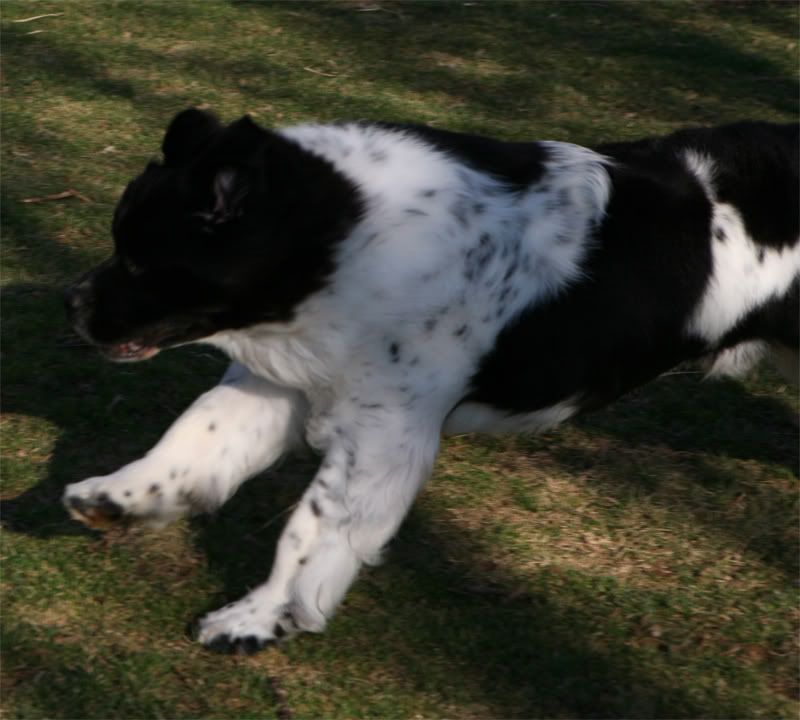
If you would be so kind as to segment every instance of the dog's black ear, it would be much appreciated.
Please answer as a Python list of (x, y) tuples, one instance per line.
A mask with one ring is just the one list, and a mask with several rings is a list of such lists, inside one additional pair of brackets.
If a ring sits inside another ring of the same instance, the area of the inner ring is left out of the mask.
[(221, 160), (241, 164), (250, 164), (257, 161), (257, 155), (266, 138), (266, 132), (255, 123), (248, 114), (231, 123), (226, 129), (221, 138), (217, 152)]
[(189, 161), (211, 143), (221, 130), (221, 125), (216, 116), (211, 113), (194, 108), (189, 108), (176, 115), (167, 129), (162, 145), (162, 150), (166, 165), (175, 166)]

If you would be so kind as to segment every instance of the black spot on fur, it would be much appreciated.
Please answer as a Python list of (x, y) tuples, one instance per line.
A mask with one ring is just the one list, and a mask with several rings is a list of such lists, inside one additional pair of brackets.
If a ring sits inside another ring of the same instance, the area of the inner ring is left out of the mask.
[(760, 264), (764, 262), (765, 256), (765, 252), (764, 248), (759, 248), (758, 252), (757, 253), (757, 259)]
[(301, 565), (303, 565), (307, 563), (308, 558), (304, 556), (298, 560), (298, 564)]
[(169, 478), (172, 480), (176, 479), (178, 474), (178, 470), (176, 468), (172, 468), (169, 474)]
[(213, 422), (208, 425), (208, 431), (210, 432), (214, 432), (216, 429), (216, 424)]
[(427, 216), (430, 214), (418, 208), (406, 208), (405, 213), (409, 215), (423, 216)]
[(450, 209), (451, 213), (461, 226), (466, 228), (470, 225), (465, 205), (463, 201), (455, 202)]
[(421, 191), (419, 194), (420, 197), (430, 198), (436, 195), (437, 194), (437, 190), (433, 189), (429, 189), (427, 190)]
[(400, 345), (396, 342), (392, 342), (389, 347), (389, 352), (390, 358), (393, 363), (397, 363), (399, 361), (400, 353)]
[(372, 161), (378, 163), (386, 161), (389, 155), (384, 151), (380, 150), (378, 151), (374, 151), (370, 152), (369, 156)]
[(468, 329), (467, 325), (463, 325), (456, 329), (453, 333), (455, 337), (461, 337), (468, 333)]
[(272, 641), (252, 635), (241, 638), (231, 637), (228, 633), (216, 636), (206, 644), (207, 648), (215, 652), (238, 655), (252, 655), (266, 647)]
[(424, 327), (426, 331), (430, 333), (436, 328), (437, 322), (437, 318), (430, 318), (425, 321)]
[(273, 629), (273, 633), (275, 637), (279, 639), (285, 636), (286, 632), (282, 626), (278, 623), (276, 623)]
[(478, 246), (469, 249), (465, 254), (465, 262), (464, 275), (467, 280), (471, 282), (480, 274), (484, 271), (488, 263), (494, 256), (496, 250), (491, 240), (491, 236), (487, 233), (483, 233), (480, 238)]
[(322, 511), (317, 501), (312, 499), (310, 505), (311, 510), (315, 517), (322, 517)]
[(130, 497), (132, 496), (132, 492), (129, 490), (127, 490), (123, 493), (125, 497)]
[(714, 226), (713, 231), (713, 237), (720, 242), (724, 242), (728, 239), (725, 230), (720, 226)]
[(155, 494), (159, 492), (160, 490), (160, 485), (156, 483), (155, 483), (150, 486), (149, 490), (149, 494)]

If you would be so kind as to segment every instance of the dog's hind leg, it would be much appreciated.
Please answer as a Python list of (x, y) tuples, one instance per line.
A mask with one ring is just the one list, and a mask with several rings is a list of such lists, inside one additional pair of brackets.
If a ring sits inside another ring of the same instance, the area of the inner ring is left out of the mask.
[(226, 501), (246, 479), (264, 469), (301, 441), (302, 428), (307, 412), (306, 400), (298, 392), (277, 386), (252, 374), (242, 366), (234, 363), (217, 386), (197, 399), (193, 405), (179, 417), (157, 445), (146, 455), (111, 474), (68, 485), (63, 498), (65, 506), (73, 517), (92, 527), (101, 528), (125, 519), (145, 520), (154, 525), (162, 525), (187, 513), (214, 509)]
[(397, 530), (419, 490), (429, 475), (438, 449), (439, 426), (428, 418), (377, 411), (370, 419), (370, 424), (338, 425), (321, 467), (281, 535), (270, 579), (241, 600), (206, 616), (200, 622), (198, 639), (213, 650), (248, 654), (260, 649), (270, 642), (303, 631), (321, 632), (341, 601), (363, 563), (377, 563), (384, 547)]

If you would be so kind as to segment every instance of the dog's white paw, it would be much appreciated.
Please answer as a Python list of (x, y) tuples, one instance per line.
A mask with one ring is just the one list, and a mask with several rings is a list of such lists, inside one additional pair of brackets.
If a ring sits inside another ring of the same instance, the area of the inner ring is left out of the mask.
[(165, 524), (186, 513), (192, 507), (191, 494), (181, 489), (181, 480), (178, 469), (164, 471), (150, 468), (142, 460), (126, 466), (111, 475), (95, 477), (67, 486), (61, 500), (72, 517), (90, 527), (97, 529), (106, 529), (125, 520), (144, 520), (156, 526)]
[(246, 655), (256, 653), (271, 644), (297, 634), (300, 630), (288, 605), (259, 604), (253, 596), (248, 596), (217, 611), (210, 613), (199, 621), (196, 635), (196, 639), (212, 651), (231, 654)]

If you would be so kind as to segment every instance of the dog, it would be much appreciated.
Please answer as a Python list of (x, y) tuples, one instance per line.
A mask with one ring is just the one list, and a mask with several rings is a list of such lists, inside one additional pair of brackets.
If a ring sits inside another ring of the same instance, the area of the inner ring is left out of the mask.
[(243, 482), (306, 442), (321, 455), (320, 467), (282, 532), (269, 579), (244, 598), (200, 619), (196, 637), (211, 650), (247, 654), (303, 631), (322, 632), (363, 563), (376, 563), (431, 471), (442, 433), (539, 431), (602, 405), (685, 361), (704, 361), (712, 374), (744, 372), (764, 355), (797, 381), (800, 254), (798, 207), (798, 126), (753, 122), (679, 131), (664, 137), (586, 148), (563, 142), (510, 143), (416, 125), (358, 122), (267, 130), (245, 117), (226, 126), (208, 112), (188, 108), (173, 119), (162, 142), (163, 161), (153, 162), (125, 189), (113, 216), (114, 254), (67, 291), (66, 305), (75, 331), (114, 361), (141, 361), (169, 347), (198, 342), (214, 345), (233, 359), (220, 384), (196, 400), (148, 454), (113, 473), (66, 486), (63, 500), (71, 516), (93, 528), (136, 519), (158, 525), (221, 506)]

